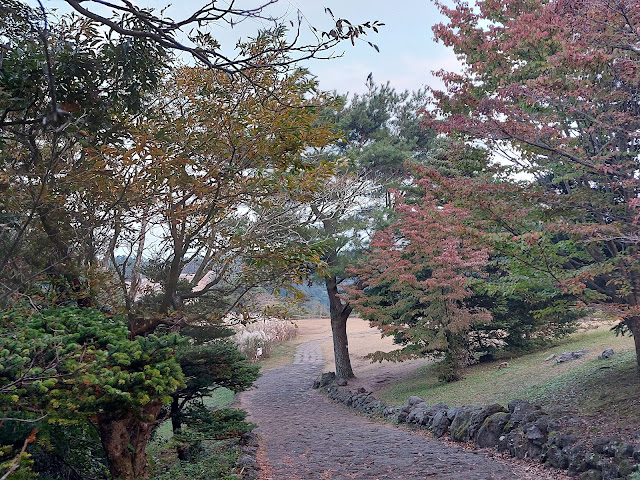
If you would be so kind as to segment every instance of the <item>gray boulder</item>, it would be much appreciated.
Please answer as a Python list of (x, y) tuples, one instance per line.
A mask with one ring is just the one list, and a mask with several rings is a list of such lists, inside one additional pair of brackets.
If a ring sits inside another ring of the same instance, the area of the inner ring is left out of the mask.
[(512, 457), (525, 458), (529, 452), (529, 443), (524, 432), (519, 427), (501, 436), (498, 442), (498, 450), (503, 451), (507, 451)]
[(555, 444), (564, 449), (565, 448), (575, 444), (578, 439), (575, 435), (569, 434), (557, 433), (554, 437), (550, 443)]
[(511, 418), (509, 424), (505, 427), (508, 430), (515, 428), (528, 423), (533, 423), (545, 414), (540, 408), (526, 401), (520, 400), (514, 400), (509, 403), (509, 411), (511, 414)]
[(259, 467), (257, 461), (252, 456), (245, 454), (241, 454), (236, 462), (236, 466), (242, 468), (248, 468), (256, 471)]
[(464, 406), (458, 408), (455, 416), (452, 421), (449, 429), (451, 438), (452, 440), (462, 442), (468, 442), (470, 439), (469, 432), (469, 428), (471, 424), (473, 414), (482, 411), (483, 407), (472, 405)]
[(616, 465), (619, 477), (623, 478), (627, 478), (629, 476), (637, 469), (636, 465), (631, 463), (628, 459), (623, 459), (618, 461)]
[(633, 459), (638, 462), (640, 463), (640, 445), (636, 445), (634, 448), (632, 455)]
[(425, 416), (425, 410), (422, 408), (415, 408), (411, 410), (406, 419), (406, 423), (415, 424), (422, 424), (424, 420)]
[(598, 358), (601, 359), (608, 359), (614, 356), (614, 350), (610, 348), (606, 348)]
[(614, 456), (609, 454), (611, 447), (612, 446), (622, 441), (619, 437), (597, 437), (592, 440), (592, 446), (594, 451), (600, 454), (604, 454), (608, 456)]
[(369, 405), (375, 402), (375, 398), (371, 396), (371, 392), (366, 392), (364, 393), (359, 393), (355, 395), (352, 399), (352, 407), (358, 411), (363, 412), (368, 410)]
[(458, 407), (450, 407), (447, 411), (447, 417), (451, 420), (453, 420), (458, 410)]
[(434, 419), (436, 415), (441, 415), (448, 419), (450, 424), (451, 419), (447, 417), (448, 406), (443, 403), (437, 403), (427, 408), (425, 412), (425, 416), (424, 420), (422, 424), (429, 428), (431, 427)]
[(593, 449), (598, 453), (603, 454), (609, 457), (617, 457), (619, 458), (632, 457), (634, 452), (634, 445), (624, 441), (617, 437), (601, 437), (593, 440)]
[(400, 410), (397, 408), (390, 406), (386, 406), (381, 414), (386, 417), (392, 417), (398, 414)]
[(573, 360), (579, 358), (585, 354), (589, 352), (588, 351), (584, 349), (583, 349), (572, 352), (564, 352), (560, 355), (556, 357), (556, 362), (558, 363), (562, 363)]
[(439, 410), (433, 417), (431, 424), (431, 429), (435, 437), (438, 438), (442, 437), (448, 430), (451, 423), (451, 421), (447, 416), (447, 410)]
[(550, 466), (555, 468), (562, 469), (566, 469), (569, 465), (569, 460), (564, 454), (563, 450), (557, 445), (551, 445), (546, 452), (546, 456), (545, 463)]
[(410, 404), (406, 403), (408, 404), (404, 404), (400, 407), (400, 411), (407, 414), (410, 412), (413, 407)]
[(593, 452), (589, 452), (588, 449), (584, 443), (581, 442), (571, 446), (564, 447), (562, 451), (569, 464), (568, 467), (568, 474), (571, 476), (575, 476), (580, 473), (590, 469), (594, 464), (592, 461)]
[(475, 440), (478, 432), (481, 427), (486, 419), (496, 413), (507, 413), (507, 411), (502, 405), (498, 404), (491, 404), (477, 411), (472, 413), (468, 429), (469, 430), (468, 435), (470, 440)]
[(336, 378), (336, 376), (334, 372), (325, 372), (327, 373), (322, 373), (318, 379), (314, 382), (313, 387), (315, 389), (321, 388), (326, 386), (332, 383)]
[(546, 436), (537, 425), (533, 424), (528, 426), (525, 431), (525, 435), (530, 442), (538, 445), (542, 445), (546, 440)]
[(239, 443), (240, 443), (241, 446), (247, 446), (258, 447), (259, 445), (258, 435), (252, 432), (247, 432), (243, 434), (242, 435)]
[(598, 470), (593, 469), (586, 471), (580, 476), (580, 480), (602, 480), (603, 478), (602, 473)]
[(485, 419), (476, 436), (476, 443), (481, 447), (494, 447), (496, 446), (505, 426), (509, 421), (511, 415), (509, 412), (497, 412)]

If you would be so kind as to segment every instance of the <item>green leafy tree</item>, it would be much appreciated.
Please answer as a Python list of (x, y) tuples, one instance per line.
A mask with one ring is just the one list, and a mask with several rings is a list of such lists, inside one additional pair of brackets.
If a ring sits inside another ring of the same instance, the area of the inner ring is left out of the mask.
[(355, 95), (340, 111), (332, 112), (330, 118), (343, 133), (343, 139), (331, 149), (326, 149), (320, 153), (321, 158), (332, 157), (347, 158), (340, 174), (327, 178), (323, 186), (323, 194), (316, 197), (310, 204), (311, 215), (314, 220), (314, 228), (309, 230), (310, 237), (323, 239), (327, 246), (323, 257), (328, 267), (322, 276), (329, 300), (336, 372), (339, 377), (349, 378), (354, 376), (349, 357), (346, 324), (353, 307), (341, 296), (344, 282), (350, 282), (350, 276), (345, 273), (345, 268), (367, 245), (375, 229), (388, 223), (392, 204), (390, 190), (393, 186), (398, 186), (409, 174), (404, 165), (407, 160), (420, 158), (428, 149), (433, 138), (431, 131), (419, 128), (420, 116), (419, 109), (422, 105), (423, 92), (409, 93), (398, 93), (388, 85), (377, 85), (369, 78), (369, 91), (362, 95)]
[[(483, 223), (483, 234), (477, 228), (479, 219), (474, 215), (473, 203), (460, 200), (467, 197), (477, 199), (492, 185), (491, 200), (482, 204), (496, 210), (500, 205), (527, 228), (535, 228), (537, 221), (512, 208), (519, 203), (518, 190), (505, 175), (505, 168), (493, 165), (485, 148), (466, 144), (451, 138), (439, 140), (440, 145), (432, 149), (423, 161), (424, 168), (415, 170), (416, 179), (423, 179), (416, 184), (429, 184), (428, 193), (443, 203), (453, 203), (470, 212), (466, 222), (476, 241), (490, 249), (489, 260), (484, 270), (485, 276), (474, 281), (472, 286), (473, 296), (467, 300), (468, 306), (484, 308), (492, 314), (492, 322), (472, 326), (470, 333), (472, 348), (478, 353), (484, 352), (482, 359), (490, 359), (499, 349), (519, 353), (545, 345), (552, 339), (564, 336), (574, 330), (576, 320), (586, 314), (586, 310), (575, 308), (575, 299), (569, 295), (549, 276), (541, 273), (535, 264), (522, 262), (518, 252), (522, 245), (511, 237), (492, 235), (501, 231), (502, 226)], [(419, 188), (409, 187), (408, 192), (413, 203), (420, 203), (422, 195)], [(501, 244), (489, 240), (501, 238)]]
[(36, 420), (60, 422), (91, 422), (97, 427), (113, 478), (126, 479), (148, 477), (145, 448), (159, 411), (172, 393), (183, 384), (183, 375), (173, 352), (181, 342), (177, 335), (137, 337), (134, 341), (129, 339), (127, 326), (123, 319), (106, 317), (103, 313), (88, 309), (56, 307), (40, 312), (17, 308), (3, 313), (0, 338), (2, 345), (2, 364), (0, 392), (3, 411), (7, 417), (15, 416), (18, 422)]
[(141, 107), (143, 95), (154, 87), (163, 70), (165, 59), (162, 48), (141, 40), (132, 41), (112, 36), (101, 38), (96, 26), (90, 22), (66, 18), (52, 26), (46, 16), (12, 0), (0, 7), (1, 33), (4, 39), (0, 67), (0, 127), (2, 131), (0, 155), (2, 195), (0, 209), (3, 220), (0, 230), (0, 273), (2, 280), (0, 302), (10, 303), (12, 298), (26, 293), (39, 302), (46, 297), (53, 301), (74, 300), (87, 305), (95, 303), (92, 287), (98, 280), (98, 268), (102, 244), (108, 244), (108, 228), (113, 221), (117, 206), (125, 202), (133, 179), (130, 165), (124, 165), (111, 157), (97, 157), (96, 152), (119, 147), (126, 138), (126, 120)]
[[(128, 208), (127, 218), (119, 225), (109, 247), (112, 265), (117, 269), (119, 284), (130, 313), (131, 330), (137, 334), (152, 331), (159, 323), (186, 325), (199, 315), (215, 321), (232, 311), (241, 314), (249, 293), (257, 287), (287, 288), (304, 278), (313, 267), (321, 264), (319, 242), (307, 240), (300, 235), (301, 226), (295, 212), (319, 190), (319, 181), (332, 174), (336, 167), (330, 162), (317, 163), (307, 155), (307, 149), (323, 147), (335, 139), (335, 133), (318, 122), (318, 109), (330, 101), (318, 95), (312, 96), (316, 84), (305, 71), (290, 71), (285, 74), (266, 65), (237, 80), (219, 72), (187, 67), (177, 69), (158, 92), (159, 105), (151, 109), (136, 128), (133, 145), (123, 156), (132, 159), (143, 159), (136, 188), (146, 193), (137, 209)], [(142, 293), (131, 288), (132, 282), (144, 269), (145, 275), (160, 287), (154, 296), (156, 303), (146, 301), (138, 312), (134, 301)], [(140, 261), (148, 229), (153, 229), (159, 247), (146, 266)], [(116, 251), (130, 252), (123, 261), (117, 261)], [(267, 36), (258, 41), (270, 43), (278, 40)], [(136, 212), (142, 212), (145, 222), (137, 222)], [(277, 60), (264, 57), (264, 65)]]

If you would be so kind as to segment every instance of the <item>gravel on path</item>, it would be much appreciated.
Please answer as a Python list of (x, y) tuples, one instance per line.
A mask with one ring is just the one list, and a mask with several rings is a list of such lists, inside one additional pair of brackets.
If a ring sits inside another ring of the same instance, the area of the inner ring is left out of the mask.
[(249, 420), (259, 425), (257, 431), (261, 438), (261, 459), (265, 465), (260, 480), (306, 480), (345, 479), (378, 480), (396, 479), (409, 480), (427, 479), (486, 480), (509, 480), (531, 478), (517, 473), (507, 464), (436, 440), (432, 440), (408, 431), (368, 420), (344, 407), (330, 402), (326, 397), (311, 388), (314, 379), (321, 373), (323, 362), (319, 339), (299, 345), (293, 364), (265, 372), (256, 383), (256, 387), (241, 396), (241, 406), (249, 412)]

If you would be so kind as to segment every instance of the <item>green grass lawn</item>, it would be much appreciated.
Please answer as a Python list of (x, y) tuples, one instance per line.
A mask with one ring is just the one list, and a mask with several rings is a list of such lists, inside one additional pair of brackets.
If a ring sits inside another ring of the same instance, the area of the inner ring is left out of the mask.
[[(510, 359), (508, 368), (499, 368), (500, 362), (475, 365), (466, 369), (462, 380), (448, 384), (439, 382), (433, 364), (420, 368), (412, 376), (377, 393), (377, 397), (390, 404), (400, 405), (411, 395), (421, 396), (428, 404), (443, 402), (451, 406), (498, 403), (506, 406), (510, 400), (521, 399), (540, 404), (547, 412), (558, 416), (575, 417), (582, 419), (575, 427), (574, 433), (581, 435), (617, 435), (630, 439), (640, 431), (640, 390), (633, 339), (629, 337), (617, 337), (606, 328), (573, 335), (555, 346), (538, 352)], [(581, 358), (560, 364), (548, 359), (550, 354), (587, 349), (589, 353)], [(611, 359), (603, 360), (596, 358), (605, 348), (614, 348), (615, 354)]]
[[(410, 394), (424, 398), (427, 403), (443, 402), (452, 405), (500, 403), (507, 404), (511, 399), (518, 398), (539, 401), (543, 398), (551, 398), (552, 392), (560, 392), (571, 378), (594, 374), (602, 367), (627, 362), (632, 357), (633, 341), (630, 337), (617, 337), (606, 328), (572, 335), (564, 341), (555, 346), (532, 354), (510, 359), (508, 368), (498, 368), (500, 361), (476, 365), (465, 369), (463, 379), (457, 382), (447, 384), (438, 381), (434, 364), (422, 367), (407, 379), (391, 386), (378, 393), (379, 398), (391, 404), (402, 404)], [(574, 351), (586, 348), (590, 353), (581, 358), (558, 365), (554, 360), (544, 360), (552, 354), (559, 354), (565, 351)], [(611, 360), (600, 360), (596, 358), (603, 350), (610, 347), (617, 353)]]
[(228, 407), (232, 405), (234, 401), (234, 392), (226, 388), (219, 388), (214, 390), (210, 396), (204, 398), (204, 403), (207, 407), (212, 408), (221, 408)]

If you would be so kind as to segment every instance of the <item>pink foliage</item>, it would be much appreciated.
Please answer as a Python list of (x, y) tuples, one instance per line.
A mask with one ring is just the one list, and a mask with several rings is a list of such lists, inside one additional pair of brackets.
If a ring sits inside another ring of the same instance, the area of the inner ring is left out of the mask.
[(490, 321), (490, 314), (483, 310), (467, 308), (464, 301), (472, 295), (469, 284), (477, 276), (481, 276), (488, 259), (488, 249), (478, 245), (464, 222), (468, 215), (467, 211), (448, 203), (442, 204), (426, 190), (429, 182), (424, 180), (425, 195), (419, 205), (405, 204), (400, 197), (396, 206), (401, 218), (393, 227), (377, 233), (372, 242), (370, 256), (351, 271), (360, 279), (357, 287), (347, 288), (350, 302), (357, 311), (388, 335), (402, 334), (398, 339), (400, 343), (409, 346), (396, 355), (395, 359), (425, 354), (431, 352), (444, 352), (457, 356), (462, 355), (461, 349), (453, 346), (452, 339), (457, 335), (463, 346), (465, 334), (473, 324)]

